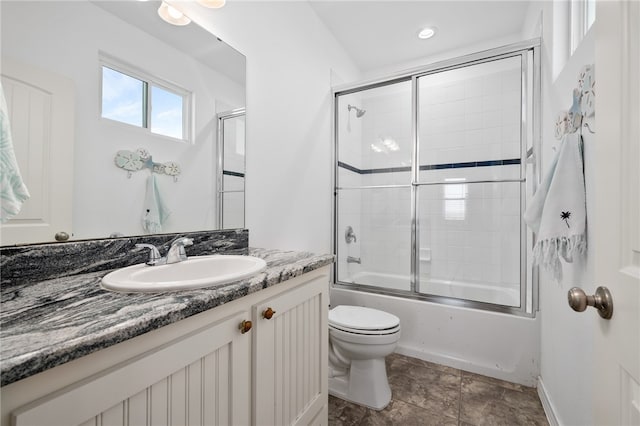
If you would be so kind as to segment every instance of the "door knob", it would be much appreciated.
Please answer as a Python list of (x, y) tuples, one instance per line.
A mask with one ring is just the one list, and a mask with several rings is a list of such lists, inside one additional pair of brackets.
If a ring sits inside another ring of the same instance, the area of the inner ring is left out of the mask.
[(605, 319), (611, 319), (613, 312), (613, 302), (611, 292), (605, 287), (601, 286), (596, 289), (595, 295), (587, 296), (581, 288), (575, 287), (571, 288), (568, 292), (568, 303), (572, 309), (578, 312), (582, 312), (589, 306), (595, 307), (597, 309), (600, 316)]
[(55, 240), (59, 242), (61, 242), (69, 240), (69, 235), (67, 232), (61, 231), (55, 234)]

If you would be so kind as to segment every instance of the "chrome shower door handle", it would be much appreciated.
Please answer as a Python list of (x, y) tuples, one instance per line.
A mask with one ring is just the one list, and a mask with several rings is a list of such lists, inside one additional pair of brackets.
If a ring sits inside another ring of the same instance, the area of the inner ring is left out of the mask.
[(596, 293), (591, 296), (587, 296), (581, 288), (575, 287), (571, 288), (568, 292), (568, 301), (569, 305), (574, 311), (581, 312), (585, 310), (589, 306), (595, 307), (597, 309), (600, 316), (605, 319), (611, 319), (613, 312), (613, 302), (611, 292), (605, 287), (601, 286), (596, 289)]

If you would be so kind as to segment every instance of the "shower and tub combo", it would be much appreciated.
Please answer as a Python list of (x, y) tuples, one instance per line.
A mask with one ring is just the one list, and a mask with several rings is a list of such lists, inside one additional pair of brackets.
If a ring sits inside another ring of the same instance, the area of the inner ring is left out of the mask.
[(538, 180), (540, 68), (539, 40), (535, 39), (430, 65), (381, 79), (334, 88), (335, 187), (334, 192), (334, 248), (337, 258), (330, 304), (369, 307), (397, 316), (403, 328), (396, 352), (531, 386), (535, 385), (539, 370), (537, 302), (537, 272), (530, 257), (533, 237), (522, 222), (522, 214)]

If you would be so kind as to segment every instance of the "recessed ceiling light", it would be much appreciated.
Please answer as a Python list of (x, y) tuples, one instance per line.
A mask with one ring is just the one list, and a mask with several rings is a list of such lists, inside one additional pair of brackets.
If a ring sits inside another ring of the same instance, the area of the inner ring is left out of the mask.
[(434, 27), (426, 27), (418, 33), (418, 37), (421, 39), (428, 39), (434, 36), (436, 32), (436, 28)]

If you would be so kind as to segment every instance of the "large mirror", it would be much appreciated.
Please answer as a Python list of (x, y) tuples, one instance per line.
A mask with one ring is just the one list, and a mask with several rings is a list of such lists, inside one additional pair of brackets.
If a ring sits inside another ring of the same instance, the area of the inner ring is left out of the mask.
[[(158, 16), (159, 1), (2, 1), (1, 6), (1, 57), (2, 85), (8, 107), (16, 156), (31, 198), (25, 202), (20, 213), (0, 227), (0, 245), (70, 240), (216, 229), (221, 226), (244, 227), (244, 152), (245, 60), (244, 56), (193, 22), (183, 26), (170, 25)], [(237, 119), (226, 131), (220, 131), (219, 127), (229, 115)], [(221, 146), (233, 151), (233, 161), (223, 161)], [(226, 197), (235, 198), (222, 208), (219, 202)], [(219, 170), (228, 164), (241, 170)], [(225, 189), (225, 178), (235, 181)], [(228, 134), (233, 141), (219, 140)]]

